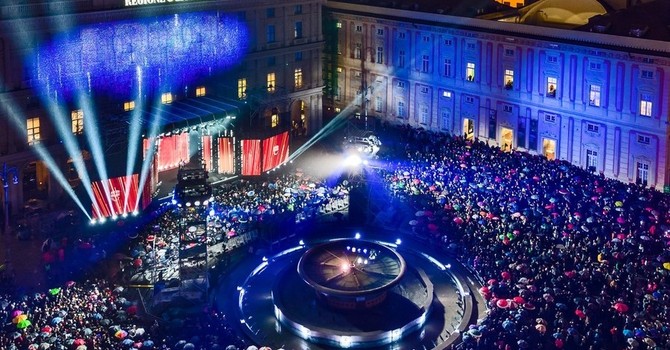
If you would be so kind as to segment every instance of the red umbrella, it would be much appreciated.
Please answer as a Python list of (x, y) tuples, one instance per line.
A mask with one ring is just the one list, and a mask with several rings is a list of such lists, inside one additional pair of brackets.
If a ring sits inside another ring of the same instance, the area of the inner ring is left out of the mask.
[(497, 306), (501, 308), (508, 308), (510, 306), (508, 301), (505, 299), (499, 299), (496, 303)]
[(506, 280), (509, 280), (511, 278), (511, 274), (509, 272), (505, 271), (504, 270), (501, 274), (501, 277)]
[(74, 346), (78, 346), (85, 345), (85, 340), (80, 338), (78, 339), (76, 339), (73, 344)]
[(487, 282), (488, 285), (492, 285), (497, 284), (497, 280), (495, 279), (489, 279)]
[(46, 333), (51, 333), (52, 329), (49, 325), (45, 326), (41, 328), (41, 332)]
[(621, 302), (618, 302), (613, 306), (616, 311), (620, 313), (624, 313), (628, 311), (629, 307), (625, 304)]
[(517, 296), (513, 298), (513, 301), (518, 304), (523, 304), (525, 302), (524, 298), (520, 296)]
[(454, 222), (459, 225), (463, 223), (464, 222), (462, 218), (461, 217), (457, 217), (453, 219)]

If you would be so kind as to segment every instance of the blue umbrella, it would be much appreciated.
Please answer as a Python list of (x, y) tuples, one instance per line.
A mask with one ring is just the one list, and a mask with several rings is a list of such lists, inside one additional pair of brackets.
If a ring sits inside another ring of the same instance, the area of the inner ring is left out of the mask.
[(56, 317), (54, 318), (53, 318), (51, 322), (53, 324), (51, 325), (56, 325), (62, 322), (64, 320), (60, 317)]
[(132, 346), (134, 343), (135, 342), (131, 339), (127, 338), (123, 340), (122, 344), (126, 346)]
[(502, 323), (503, 330), (504, 328), (506, 331), (510, 331), (514, 330), (515, 326), (515, 324), (514, 322), (510, 320), (507, 320)]
[(154, 342), (151, 340), (147, 340), (143, 342), (143, 347), (150, 348), (152, 348), (154, 346)]
[(633, 330), (629, 329), (625, 329), (623, 330), (623, 334), (625, 337), (629, 337), (629, 338), (634, 336), (634, 334)]

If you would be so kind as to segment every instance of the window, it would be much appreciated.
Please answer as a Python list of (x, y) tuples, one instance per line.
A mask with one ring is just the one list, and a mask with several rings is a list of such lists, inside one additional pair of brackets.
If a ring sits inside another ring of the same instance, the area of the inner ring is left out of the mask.
[(399, 88), (403, 88), (404, 90), (405, 86), (405, 82), (401, 81), (398, 81), (397, 83), (397, 87)]
[(406, 37), (406, 33), (404, 32), (399, 32), (398, 35), (398, 39), (405, 39)]
[(161, 96), (161, 103), (164, 104), (168, 104), (172, 103), (173, 99), (172, 93), (168, 92), (167, 93), (163, 93)]
[(296, 68), (294, 71), (294, 76), (295, 88), (298, 89), (302, 88), (303, 84), (303, 76), (302, 69), (300, 68)]
[(382, 48), (381, 46), (377, 48), (377, 57), (376, 62), (380, 64), (383, 64), (383, 55), (384, 57), (383, 46)]
[(645, 185), (645, 187), (648, 182), (649, 178), (649, 163), (645, 162), (637, 162), (637, 174), (636, 178), (637, 182)]
[(196, 97), (201, 97), (206, 95), (206, 88), (203, 86), (201, 86), (196, 88)]
[(337, 107), (335, 109), (336, 114), (337, 113), (341, 112), (341, 108)]
[(303, 30), (302, 21), (296, 21), (294, 27), (294, 37), (295, 39), (302, 38), (303, 36)]
[(271, 127), (274, 128), (278, 126), (279, 124), (279, 114), (277, 109), (273, 109), (271, 116)]
[(589, 66), (590, 70), (599, 71), (600, 71), (602, 67), (601, 63), (597, 62), (590, 62)]
[(507, 113), (512, 113), (513, 109), (511, 105), (503, 105), (503, 111)]
[(406, 114), (405, 106), (405, 102), (403, 101), (398, 101), (397, 104), (397, 116), (400, 118), (404, 118)]
[(426, 43), (430, 42), (430, 37), (428, 36), (423, 36), (422, 39), (423, 42)]
[(337, 90), (335, 94), (335, 99), (336, 101), (340, 101), (341, 99), (342, 90), (342, 86), (340, 85), (338, 85)]
[(557, 63), (558, 61), (558, 57), (553, 55), (549, 55), (551, 56), (547, 56), (547, 62), (550, 63)]
[(266, 11), (267, 18), (274, 18), (275, 16), (275, 8), (267, 8)]
[(384, 29), (382, 28), (378, 28), (377, 31), (376, 30), (378, 36), (383, 36), (384, 34)]
[(378, 96), (375, 99), (375, 111), (378, 112), (382, 112), (383, 110), (383, 101), (382, 97)]
[(595, 171), (598, 167), (598, 152), (594, 150), (588, 149), (586, 151), (586, 167), (590, 170)]
[(446, 90), (442, 92), (442, 96), (446, 98), (450, 98), (452, 97), (452, 93), (450, 91), (446, 91)]
[(301, 51), (295, 53), (295, 59), (293, 59), (297, 62), (302, 61), (303, 57), (303, 52)]
[(294, 14), (302, 14), (303, 11), (302, 4), (296, 4), (294, 10)]
[(599, 125), (590, 123), (587, 123), (587, 132), (594, 133), (598, 133), (599, 131)]
[(509, 57), (514, 56), (514, 49), (508, 48), (504, 50), (504, 54)]
[(276, 41), (275, 32), (275, 26), (273, 25), (268, 25), (267, 28), (266, 35), (267, 43), (273, 43)]
[(356, 25), (355, 27), (355, 31), (358, 32), (362, 32), (362, 25)]
[(422, 72), (427, 73), (429, 70), (429, 56), (427, 55), (423, 55), (422, 58)]
[(34, 117), (36, 118), (31, 118), (27, 119), (27, 141), (29, 145), (33, 145), (39, 143), (41, 139), (40, 134), (41, 136), (40, 129), (40, 122), (39, 117)]
[(354, 52), (354, 59), (361, 59), (361, 43), (355, 43)]
[(637, 138), (637, 142), (641, 144), (649, 145), (651, 140), (649, 136), (644, 135), (640, 135), (638, 134)]
[(647, 95), (648, 94), (644, 94), (641, 96), (640, 103), (640, 114), (641, 116), (650, 117), (652, 116), (653, 104), (651, 100), (651, 96)]
[(422, 86), (420, 89), (421, 93), (426, 94), (430, 93), (429, 92), (429, 91), (428, 87)]
[(471, 62), (468, 62), (466, 66), (466, 80), (472, 82), (474, 81), (475, 77), (475, 64)]
[(641, 73), (641, 77), (645, 79), (653, 79), (654, 77), (654, 72), (650, 70), (642, 70)]
[(505, 70), (504, 79), (504, 85), (505, 89), (510, 90), (513, 88), (514, 75), (514, 71), (512, 70), (507, 69)]
[(545, 122), (552, 123), (556, 123), (557, 116), (554, 114), (545, 113), (544, 118)]
[(276, 76), (274, 72), (272, 72), (267, 74), (267, 91), (271, 93), (276, 91)]
[(276, 57), (274, 56), (269, 56), (267, 62), (267, 66), (271, 67), (276, 65)]
[(343, 68), (342, 67), (338, 67), (336, 68), (337, 72), (337, 73), (341, 73), (343, 72)]
[(425, 104), (421, 104), (419, 108), (420, 110), (420, 116), (421, 124), (426, 124), (426, 126), (429, 122), (429, 113), (428, 106)]
[(237, 84), (237, 90), (238, 98), (242, 100), (246, 99), (247, 93), (247, 82), (246, 78), (239, 78)]
[(466, 96), (465, 98), (465, 102), (470, 104), (474, 103), (474, 98), (471, 96)]
[(473, 43), (467, 43), (466, 47), (467, 47), (468, 50), (474, 50), (475, 48), (475, 44)]
[(72, 133), (76, 135), (80, 135), (83, 134), (84, 128), (84, 115), (82, 110), (78, 109), (71, 112), (71, 125)]
[(557, 82), (557, 78), (555, 77), (547, 77), (547, 96), (550, 97), (555, 98), (556, 96)]
[(400, 67), (404, 67), (405, 65), (405, 52), (404, 50), (400, 50), (398, 54), (398, 66)]
[(452, 40), (450, 39), (445, 39), (444, 41), (444, 45), (447, 46), (451, 46), (452, 44)]
[(444, 71), (443, 69), (444, 76), (449, 77), (451, 76), (452, 68), (452, 63), (451, 59), (447, 59), (449, 58), (445, 59), (444, 60)]
[(353, 71), (353, 76), (357, 78), (361, 78), (362, 76), (362, 72), (360, 71)]
[(342, 28), (342, 24), (341, 22), (337, 22), (336, 24), (336, 28), (340, 29)]
[(123, 107), (125, 112), (134, 110), (135, 106), (135, 101), (131, 101), (133, 100), (124, 102), (124, 103)]
[(441, 125), (442, 129), (449, 129), (450, 111), (449, 109), (445, 108), (443, 108), (441, 112)]
[(591, 84), (589, 88), (589, 104), (592, 106), (598, 107), (600, 106), (601, 94), (601, 88), (599, 85), (595, 85)]

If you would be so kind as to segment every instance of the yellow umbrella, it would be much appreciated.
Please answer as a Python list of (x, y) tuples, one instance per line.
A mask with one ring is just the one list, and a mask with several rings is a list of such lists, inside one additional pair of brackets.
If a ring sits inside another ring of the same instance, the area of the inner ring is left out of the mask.
[(670, 270), (670, 262), (665, 262), (664, 264), (663, 262), (663, 266), (666, 270)]
[(12, 322), (15, 324), (17, 324), (22, 321), (27, 320), (28, 316), (24, 314), (21, 314), (13, 318)]

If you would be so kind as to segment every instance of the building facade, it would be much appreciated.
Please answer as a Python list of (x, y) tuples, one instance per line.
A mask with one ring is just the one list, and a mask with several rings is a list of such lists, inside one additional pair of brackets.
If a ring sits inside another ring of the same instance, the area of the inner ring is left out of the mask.
[(641, 38), (632, 35), (624, 37), (578, 30), (540, 27), (498, 21), (343, 2), (329, 1), (325, 11), (326, 39), (326, 90), (332, 93), (324, 99), (338, 112), (352, 103), (386, 121), (476, 138), (507, 151), (516, 150), (564, 161), (625, 182), (635, 182), (670, 192), (669, 120), (670, 46), (668, 42)]
[[(233, 2), (198, 0), (166, 1), (123, 0), (63, 1), (55, 2), (38, 0), (4, 5), (0, 9), (0, 159), (10, 169), (7, 189), (0, 188), (0, 197), (8, 190), (11, 213), (17, 214), (28, 200), (35, 199), (53, 203), (64, 195), (62, 181), (57, 181), (56, 167), (69, 181), (78, 174), (71, 166), (75, 157), (90, 158), (94, 141), (87, 138), (88, 127), (91, 123), (126, 125), (122, 136), (127, 138), (129, 120), (119, 120), (118, 115), (129, 115), (136, 107), (154, 100), (164, 104), (207, 96), (219, 96), (255, 105), (248, 114), (237, 118), (250, 118), (250, 129), (271, 129), (278, 126), (277, 117), (290, 118), (289, 125), (308, 135), (321, 128), (323, 40), (321, 30), (323, 0), (291, 0), (279, 4), (264, 0)], [(82, 151), (80, 155), (73, 155), (72, 148)]]

